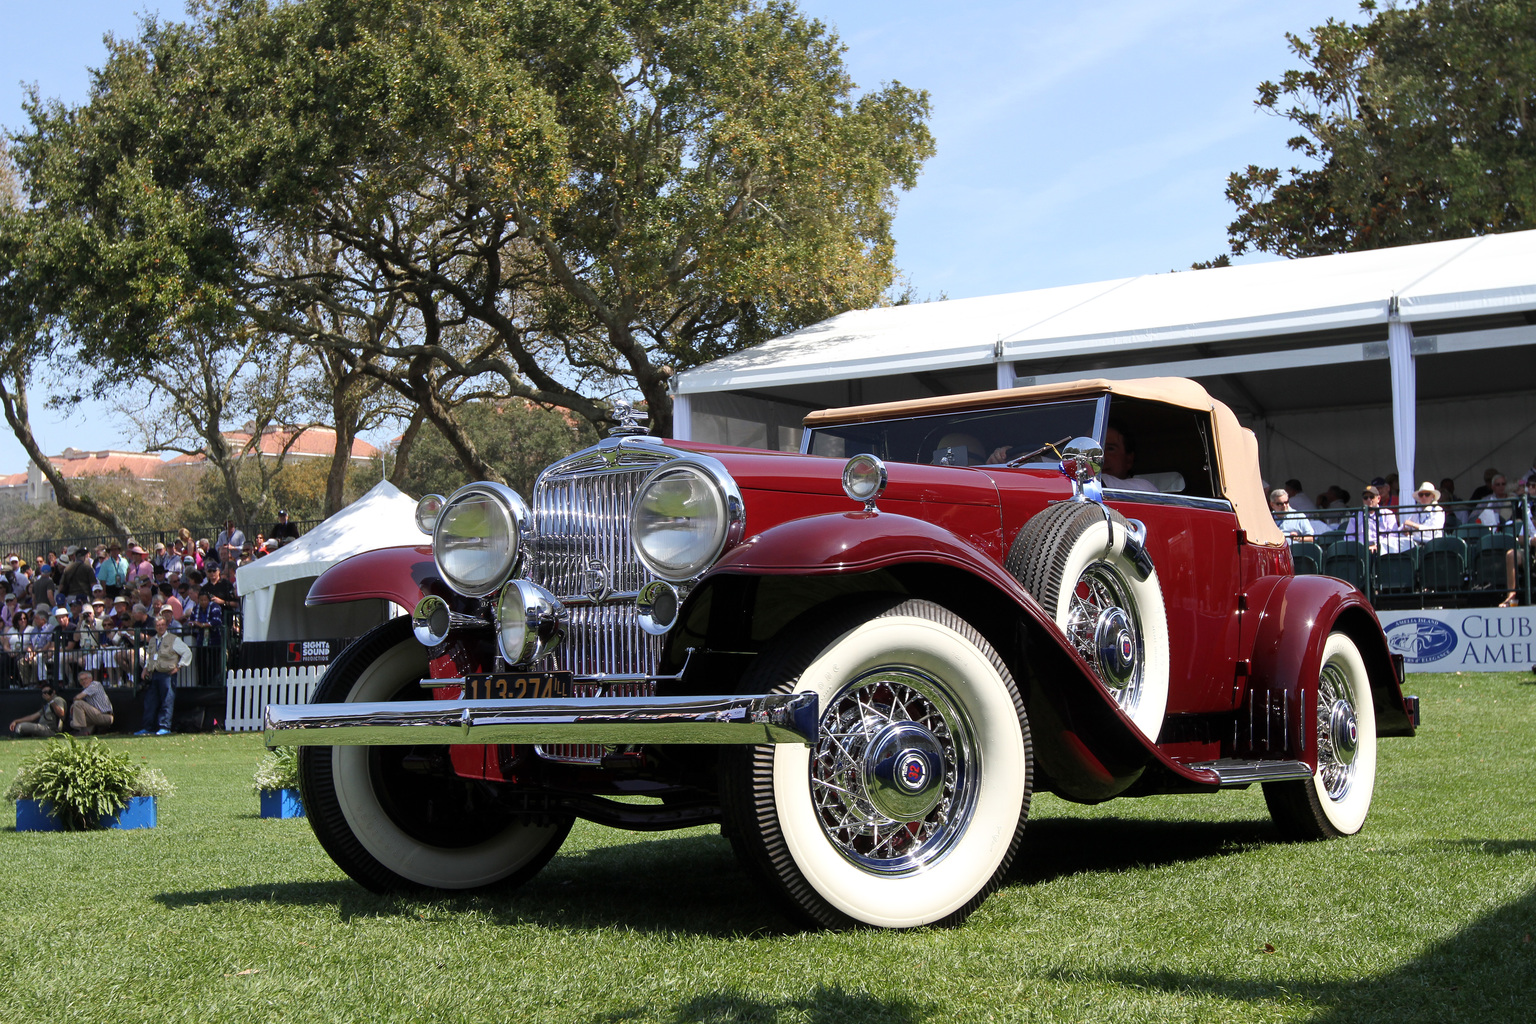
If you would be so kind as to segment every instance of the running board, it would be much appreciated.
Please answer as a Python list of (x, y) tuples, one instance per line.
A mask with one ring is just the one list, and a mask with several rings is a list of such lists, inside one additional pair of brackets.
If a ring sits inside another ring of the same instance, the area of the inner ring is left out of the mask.
[(1186, 768), (1213, 772), (1218, 776), (1220, 788), (1243, 787), (1256, 783), (1279, 781), (1311, 780), (1314, 771), (1303, 761), (1251, 760), (1228, 758), (1217, 760), (1187, 764)]

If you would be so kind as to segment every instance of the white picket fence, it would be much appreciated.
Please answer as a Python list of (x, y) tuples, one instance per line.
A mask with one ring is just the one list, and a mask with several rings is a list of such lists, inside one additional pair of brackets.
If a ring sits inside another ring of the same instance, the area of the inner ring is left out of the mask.
[(225, 728), (230, 731), (256, 731), (262, 729), (264, 712), (267, 704), (295, 704), (308, 702), (318, 685), (326, 666), (305, 666), (303, 667), (230, 671), (227, 678)]

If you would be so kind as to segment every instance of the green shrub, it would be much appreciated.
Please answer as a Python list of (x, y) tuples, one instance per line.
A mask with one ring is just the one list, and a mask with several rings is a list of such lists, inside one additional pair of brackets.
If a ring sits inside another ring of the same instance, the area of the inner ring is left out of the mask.
[(52, 739), (42, 750), (21, 762), (14, 778), (4, 794), (7, 800), (31, 799), (48, 802), (65, 830), (98, 829), (101, 817), (114, 815), (124, 808), (133, 796), (170, 796), (175, 788), (159, 770), (135, 763), (127, 754), (115, 754), (95, 738), (83, 741), (64, 735)]
[(259, 763), (253, 778), (253, 788), (258, 794), (263, 791), (298, 788), (298, 760), (296, 747), (284, 746), (269, 750)]

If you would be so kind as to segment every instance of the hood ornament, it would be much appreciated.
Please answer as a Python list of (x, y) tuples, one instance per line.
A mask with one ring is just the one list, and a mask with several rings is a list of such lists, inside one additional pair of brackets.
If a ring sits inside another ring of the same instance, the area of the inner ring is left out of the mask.
[(642, 435), (647, 434), (648, 430), (641, 422), (642, 417), (636, 412), (633, 406), (629, 401), (622, 399), (616, 399), (613, 403), (613, 417), (616, 423), (608, 430), (608, 437)]

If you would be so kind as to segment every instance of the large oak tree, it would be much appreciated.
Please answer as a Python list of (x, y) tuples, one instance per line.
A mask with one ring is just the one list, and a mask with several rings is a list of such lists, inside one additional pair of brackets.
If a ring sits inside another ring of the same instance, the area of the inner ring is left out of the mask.
[(1227, 194), (1239, 212), (1228, 232), (1234, 254), (1252, 249), (1299, 257), (1517, 230), (1536, 226), (1536, 0), (1424, 0), (1401, 7), (1361, 3), (1366, 18), (1360, 24), (1332, 19), (1303, 36), (1287, 36), (1304, 65), (1260, 86), (1257, 105), (1285, 116), (1300, 129), (1289, 144), (1307, 163), (1285, 170), (1252, 166), (1229, 177)]
[(610, 396), (639, 392), (658, 434), (671, 431), (669, 381), (673, 372), (850, 308), (872, 305), (893, 280), (892, 218), (898, 190), (910, 188), (932, 148), (925, 95), (895, 83), (859, 95), (843, 66), (839, 40), (788, 3), (709, 0), (303, 0), (279, 4), (231, 1), (199, 6), (189, 23), (146, 22), (138, 39), (114, 42), (87, 104), (72, 109), (34, 100), (15, 147), (29, 206), (7, 229), (23, 298), (90, 360), (122, 366), (165, 356), (190, 331), (237, 340), (253, 329), (317, 346), (410, 401), (475, 475), (498, 478), (440, 396), (447, 384), (567, 409), (597, 426), (610, 419)]

